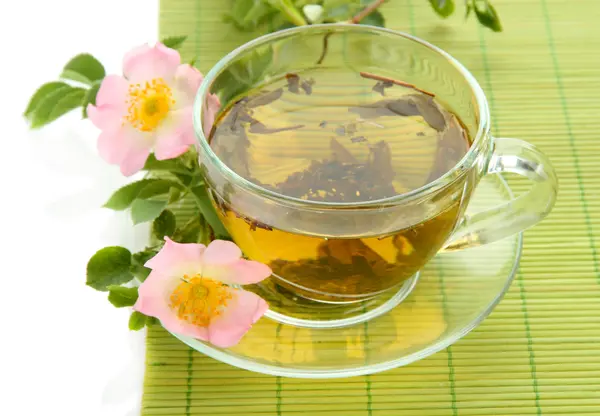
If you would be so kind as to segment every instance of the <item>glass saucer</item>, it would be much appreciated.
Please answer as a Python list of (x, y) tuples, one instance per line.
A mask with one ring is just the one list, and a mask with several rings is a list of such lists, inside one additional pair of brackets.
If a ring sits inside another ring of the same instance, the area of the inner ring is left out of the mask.
[[(369, 374), (406, 365), (440, 351), (464, 336), (481, 323), (493, 310), (509, 287), (518, 267), (522, 244), (522, 235), (517, 235), (492, 244), (457, 252), (440, 253), (422, 270), (409, 291), (401, 295), (401, 299), (385, 311), (349, 325), (330, 325), (326, 328), (300, 324), (292, 319), (303, 317), (285, 316), (285, 307), (276, 310), (285, 317), (269, 314), (258, 321), (237, 346), (227, 349), (220, 349), (189, 337), (175, 336), (194, 349), (220, 361), (251, 371), (281, 376), (307, 378), (334, 378)], [(486, 176), (479, 184), (467, 212), (478, 212), (510, 200), (512, 196), (510, 188), (500, 176)]]

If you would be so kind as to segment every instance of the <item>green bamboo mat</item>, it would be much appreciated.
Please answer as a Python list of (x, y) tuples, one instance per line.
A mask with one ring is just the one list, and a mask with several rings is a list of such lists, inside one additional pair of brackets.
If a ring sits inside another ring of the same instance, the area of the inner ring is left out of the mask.
[[(236, 369), (195, 352), (158, 328), (150, 330), (147, 343), (147, 362), (142, 415), (239, 415), (283, 416), (299, 414), (337, 416), (600, 415), (600, 275), (598, 255), (600, 236), (600, 154), (598, 104), (600, 93), (600, 24), (600, 4), (595, 0), (494, 0), (506, 31), (498, 35), (478, 27), (472, 19), (465, 24), (460, 13), (445, 22), (434, 16), (426, 0), (390, 0), (384, 8), (389, 27), (405, 31), (430, 41), (451, 53), (473, 72), (486, 91), (491, 104), (495, 135), (519, 137), (533, 142), (552, 158), (560, 179), (559, 201), (549, 219), (526, 233), (524, 252), (519, 274), (509, 293), (491, 316), (479, 328), (447, 350), (409, 366), (379, 374), (348, 379), (302, 380), (267, 376)], [(221, 56), (248, 39), (221, 22), (221, 15), (230, 7), (230, 0), (161, 0), (160, 29), (162, 35), (190, 34), (183, 50), (185, 56), (201, 55), (200, 66), (205, 73)], [(516, 181), (510, 182), (517, 192), (525, 190), (527, 183)]]

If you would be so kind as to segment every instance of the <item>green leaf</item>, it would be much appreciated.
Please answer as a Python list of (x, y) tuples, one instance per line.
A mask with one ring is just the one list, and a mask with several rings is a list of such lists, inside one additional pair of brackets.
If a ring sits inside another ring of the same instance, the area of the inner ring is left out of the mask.
[(375, 11), (368, 15), (359, 22), (360, 24), (381, 27), (385, 27), (385, 21), (384, 17), (380, 11), (376, 10)]
[(269, 5), (278, 10), (284, 15), (287, 20), (297, 26), (303, 26), (308, 24), (303, 15), (294, 5), (291, 0), (265, 0)]
[(144, 282), (152, 270), (144, 266), (147, 261), (154, 257), (157, 253), (157, 251), (150, 249), (146, 249), (146, 250), (133, 254), (132, 258), (132, 262), (131, 271), (140, 282)]
[(467, 19), (470, 15), (474, 7), (473, 2), (473, 0), (465, 0), (465, 8), (466, 6), (465, 15), (465, 19)]
[(348, 21), (354, 14), (355, 8), (351, 8), (349, 4), (333, 5), (328, 6), (326, 2), (325, 7), (325, 11), (323, 17), (322, 17), (324, 21), (331, 22)]
[(487, 0), (483, 2), (483, 8), (479, 7), (477, 2), (474, 7), (474, 11), (479, 22), (484, 26), (490, 29), (495, 32), (501, 32), (503, 29), (498, 15), (495, 9)]
[(254, 31), (263, 23), (268, 21), (277, 12), (263, 0), (248, 0), (238, 1), (240, 0), (234, 2), (230, 13), (228, 13), (224, 16), (224, 20), (234, 25), (238, 29), (244, 31)]
[(206, 186), (197, 186), (191, 189), (191, 190), (195, 197), (199, 208), (204, 218), (213, 230), (217, 238), (230, 238), (229, 234), (221, 222), (211, 201), (207, 191)]
[(117, 308), (133, 306), (136, 302), (138, 298), (138, 287), (132, 287), (130, 288), (116, 285), (112, 285), (108, 287), (109, 292), (108, 299), (111, 304)]
[(71, 90), (72, 88), (67, 84), (63, 82), (49, 82), (42, 85), (34, 94), (30, 100), (24, 114), (25, 117), (30, 117), (35, 111), (41, 102), (45, 100), (49, 96), (61, 90)]
[(134, 311), (131, 315), (129, 321), (129, 328), (130, 330), (137, 331), (143, 329), (146, 325), (147, 319), (148, 317), (140, 312)]
[(64, 68), (60, 78), (81, 82), (92, 86), (95, 81), (102, 80), (106, 75), (104, 67), (96, 58), (89, 54), (84, 53), (76, 56), (70, 60)]
[(159, 323), (159, 321), (157, 318), (149, 316), (147, 316), (146, 321), (146, 326), (149, 327), (150, 327)]
[(273, 51), (271, 47), (258, 49), (244, 57), (239, 59), (230, 65), (229, 68), (218, 76), (213, 85), (213, 91), (218, 92), (222, 102), (226, 102), (246, 91), (256, 86), (260, 81), (264, 79), (264, 75), (272, 63), (273, 55)]
[(178, 164), (178, 159), (157, 160), (154, 154), (150, 154), (144, 165), (143, 170), (152, 171), (165, 171), (178, 170), (183, 168), (179, 162)]
[(141, 179), (143, 180), (136, 181), (126, 185), (116, 191), (104, 205), (105, 208), (116, 210), (125, 210), (130, 206), (144, 188), (149, 185), (157, 182), (164, 181), (161, 179)]
[(155, 237), (160, 240), (164, 239), (165, 236), (171, 237), (175, 231), (176, 227), (176, 217), (170, 210), (166, 209), (153, 221), (152, 227), (152, 231)]
[(442, 17), (445, 18), (449, 17), (454, 11), (455, 7), (454, 0), (429, 0), (430, 3), (435, 12)]
[(85, 90), (81, 88), (68, 87), (59, 89), (48, 95), (39, 104), (31, 115), (31, 128), (36, 129), (48, 124), (72, 110), (82, 105), (83, 99), (85, 95)]
[(161, 40), (161, 43), (167, 47), (173, 49), (178, 50), (182, 45), (187, 38), (187, 36), (183, 35), (185, 36), (172, 36), (166, 37)]
[(139, 224), (145, 222), (151, 221), (158, 217), (167, 205), (167, 201), (140, 199), (135, 199), (131, 206), (131, 214), (132, 220), (134, 224)]
[(148, 199), (160, 195), (167, 194), (172, 187), (180, 188), (182, 186), (177, 182), (165, 179), (160, 179), (148, 184), (140, 190), (137, 196), (138, 199)]
[(95, 289), (101, 291), (107, 291), (109, 286), (123, 284), (132, 280), (134, 276), (130, 271), (131, 261), (131, 252), (125, 248), (117, 246), (103, 248), (94, 254), (87, 264), (87, 275), (86, 284)]
[(179, 243), (199, 243), (203, 229), (202, 224), (202, 217), (199, 215), (195, 215), (183, 226), (177, 229), (173, 235), (172, 240)]
[(169, 196), (168, 203), (171, 204), (179, 200), (181, 196), (181, 191), (177, 188), (173, 188), (175, 187), (171, 188), (169, 192)]
[(83, 118), (87, 118), (87, 107), (89, 104), (96, 105), (96, 98), (101, 85), (101, 81), (97, 81), (87, 90), (82, 103), (83, 109)]

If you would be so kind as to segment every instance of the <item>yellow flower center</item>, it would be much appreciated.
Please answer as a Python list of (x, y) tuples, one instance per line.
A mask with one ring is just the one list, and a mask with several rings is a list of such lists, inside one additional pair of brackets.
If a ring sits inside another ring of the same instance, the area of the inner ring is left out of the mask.
[(170, 297), (171, 304), (170, 305), (171, 309), (177, 312), (178, 318), (198, 326), (205, 327), (209, 325), (211, 320), (221, 314), (229, 299), (231, 299), (232, 295), (225, 285), (217, 281), (196, 275), (191, 278), (185, 275), (183, 281), (175, 289)]
[(172, 97), (172, 93), (171, 89), (162, 78), (156, 78), (141, 84), (131, 84), (129, 88), (127, 106), (128, 104), (128, 113), (125, 117), (125, 121), (130, 123), (133, 127), (141, 131), (146, 132), (155, 130), (160, 123), (167, 115), (175, 101)]

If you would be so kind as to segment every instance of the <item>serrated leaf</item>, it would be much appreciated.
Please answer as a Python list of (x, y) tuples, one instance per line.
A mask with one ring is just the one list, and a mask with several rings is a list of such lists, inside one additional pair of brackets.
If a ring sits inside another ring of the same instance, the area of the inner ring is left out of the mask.
[(177, 159), (157, 160), (154, 154), (150, 154), (146, 161), (144, 165), (143, 170), (152, 171), (166, 171), (182, 169), (181, 163), (178, 163)]
[(132, 259), (132, 264), (131, 271), (140, 282), (144, 282), (152, 270), (144, 266), (148, 260), (154, 257), (157, 253), (157, 251), (150, 249), (146, 249), (146, 250), (133, 254)]
[(185, 174), (172, 172), (172, 173), (180, 182), (182, 184), (187, 187), (188, 186), (192, 183), (193, 179), (193, 176), (190, 174)]
[(220, 220), (210, 199), (206, 186), (198, 186), (191, 189), (191, 190), (195, 197), (198, 207), (204, 218), (213, 230), (217, 238), (230, 238), (229, 234)]
[(163, 180), (159, 179), (141, 179), (143, 180), (136, 181), (126, 185), (115, 191), (108, 201), (104, 205), (105, 208), (116, 210), (125, 210), (130, 206), (144, 187), (148, 185)]
[(80, 82), (91, 85), (96, 81), (102, 80), (106, 74), (103, 65), (94, 57), (90, 54), (84, 53), (76, 56), (69, 61), (65, 66), (61, 75), (61, 78)]
[(188, 36), (185, 35), (181, 36), (172, 36), (166, 37), (161, 40), (161, 43), (165, 46), (169, 48), (177, 50), (180, 48), (187, 38), (187, 37)]
[(128, 325), (130, 330), (137, 331), (142, 329), (146, 326), (147, 318), (149, 317), (139, 312), (135, 311), (131, 314)]
[(112, 285), (108, 287), (109, 292), (108, 299), (111, 304), (117, 308), (133, 306), (136, 302), (138, 298), (138, 287), (132, 287), (130, 288), (116, 285)]
[(380, 11), (376, 10), (375, 11), (371, 13), (361, 20), (359, 23), (364, 25), (368, 25), (380, 27), (385, 27), (385, 21), (384, 17)]
[(87, 118), (87, 108), (89, 104), (96, 105), (96, 98), (101, 85), (101, 81), (97, 81), (87, 90), (82, 103), (83, 114), (83, 118)]
[(168, 202), (166, 200), (162, 201), (156, 200), (139, 199), (135, 199), (131, 205), (131, 217), (134, 224), (138, 224), (146, 222), (151, 221), (158, 217), (167, 205)]
[(36, 109), (43, 100), (52, 94), (62, 89), (70, 90), (73, 88), (66, 84), (65, 82), (49, 82), (43, 85), (35, 92), (31, 98), (23, 115), (28, 118)]
[(202, 217), (199, 215), (195, 215), (184, 225), (176, 230), (173, 235), (172, 240), (179, 243), (198, 243), (200, 239), (203, 228)]
[(165, 236), (170, 237), (175, 232), (176, 226), (176, 217), (170, 210), (166, 209), (153, 221), (152, 227), (152, 231), (155, 237), (160, 240), (163, 240)]
[(134, 276), (130, 271), (131, 261), (132, 257), (130, 251), (125, 248), (117, 246), (103, 248), (94, 254), (87, 264), (87, 273), (86, 284), (91, 287), (100, 291), (107, 291), (109, 286), (114, 285), (120, 285), (128, 282), (132, 280)]
[(177, 182), (165, 179), (160, 179), (148, 184), (141, 189), (137, 196), (138, 199), (148, 199), (160, 195), (167, 194), (172, 187), (181, 187), (181, 185)]
[(503, 29), (498, 15), (493, 5), (486, 0), (483, 4), (483, 8), (480, 8), (477, 3), (474, 8), (474, 11), (479, 22), (484, 26), (490, 29), (495, 32), (501, 32)]
[(177, 188), (171, 188), (169, 192), (169, 194), (168, 203), (171, 204), (179, 200), (181, 196), (181, 191)]
[(42, 100), (31, 115), (31, 128), (34, 129), (39, 128), (50, 123), (65, 114), (81, 105), (85, 94), (85, 90), (81, 88), (77, 88), (69, 87), (68, 89), (62, 88), (55, 91)]
[(446, 18), (450, 16), (454, 11), (455, 7), (454, 0), (429, 0), (430, 3), (435, 12), (441, 17)]

